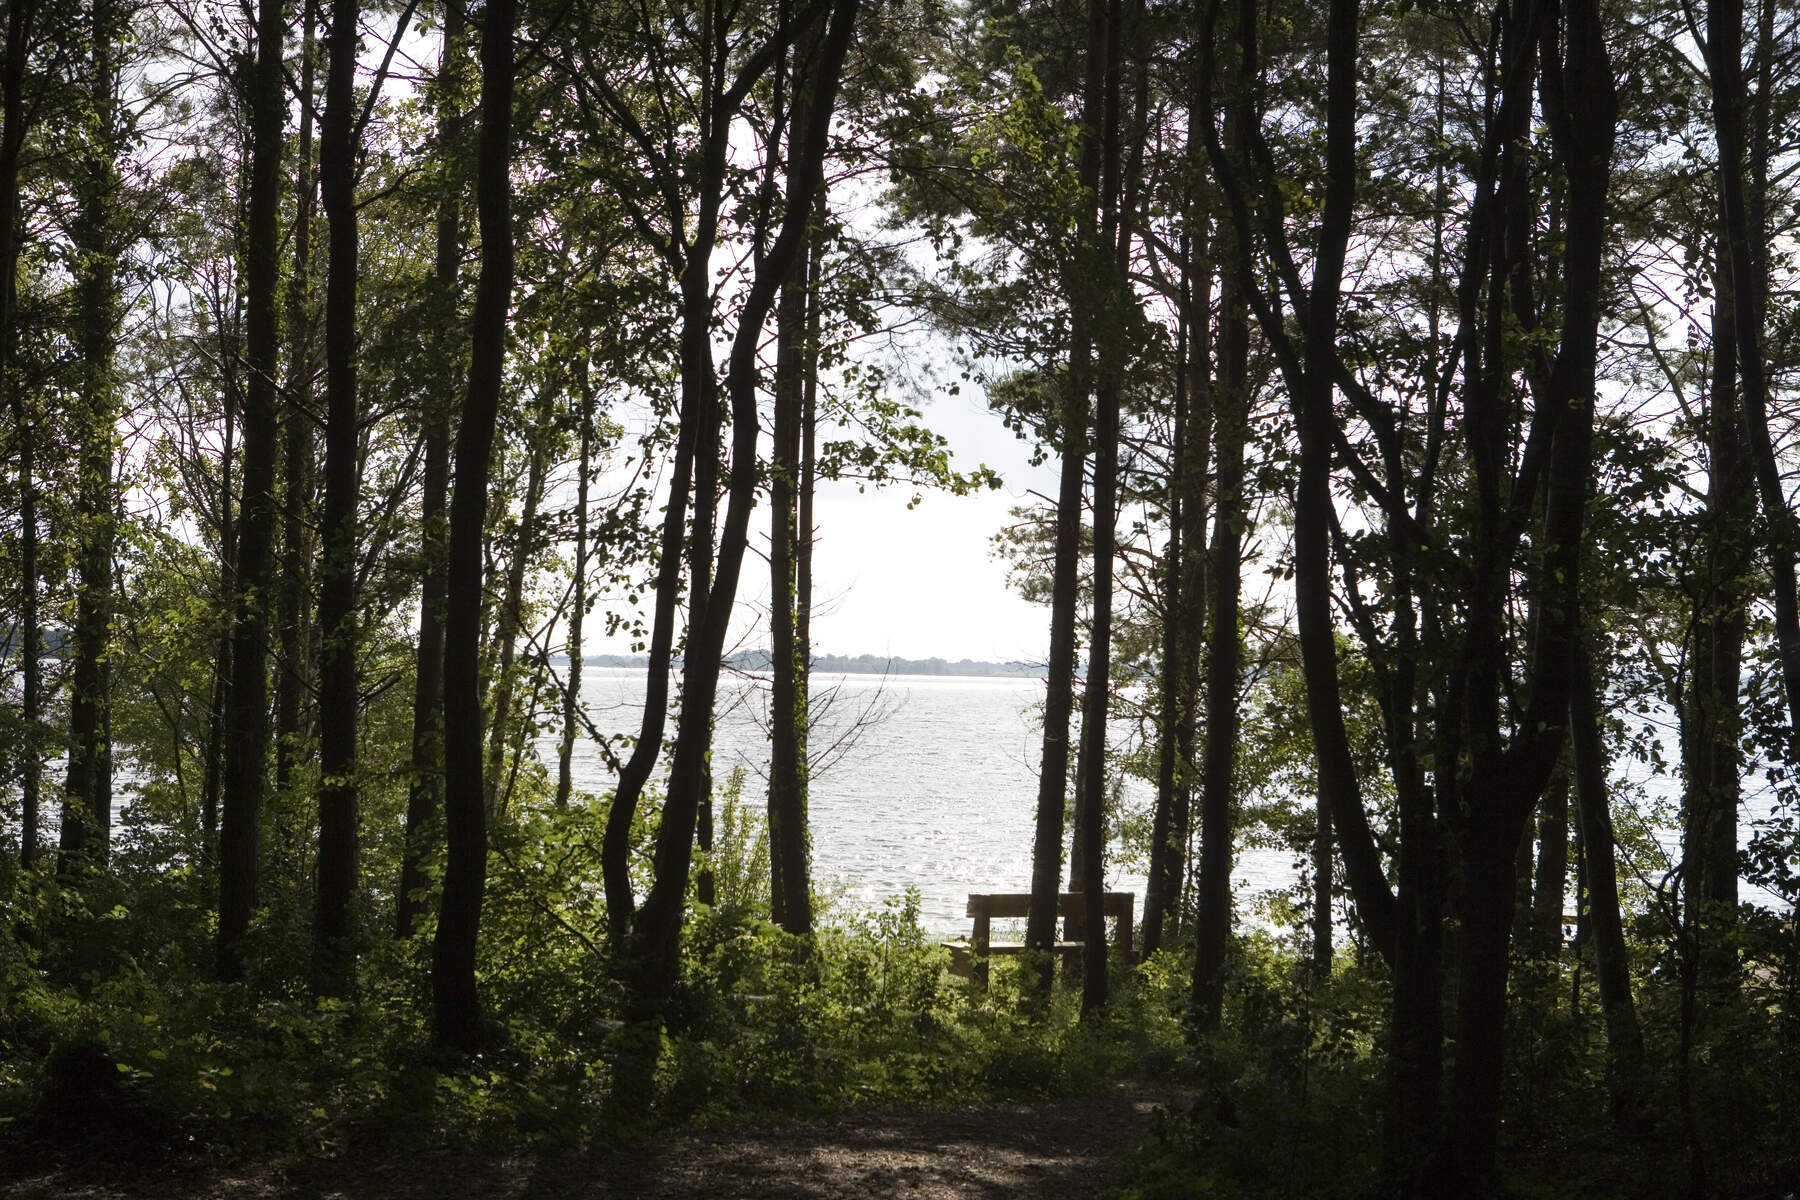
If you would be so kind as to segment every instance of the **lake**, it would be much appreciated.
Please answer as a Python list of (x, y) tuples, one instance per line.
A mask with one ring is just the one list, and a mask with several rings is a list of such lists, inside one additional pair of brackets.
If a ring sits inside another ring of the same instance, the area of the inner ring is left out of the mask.
[[(1028, 891), (1041, 732), (1034, 709), (1045, 693), (1042, 681), (1026, 678), (836, 675), (814, 677), (813, 694), (832, 697), (813, 731), (810, 808), (815, 886), (849, 906), (874, 907), (912, 887), (920, 892), (922, 924), (933, 934), (967, 933), (966, 898), (970, 892)], [(767, 791), (766, 683), (741, 675), (722, 684), (714, 750), (714, 777), (722, 782), (735, 765), (746, 768), (745, 799), (761, 809)], [(642, 709), (645, 675), (642, 669), (589, 667), (583, 671), (582, 698), (597, 729), (606, 734), (637, 732)], [(1294, 880), (1289, 855), (1272, 850), (1241, 853), (1236, 882), (1252, 891), (1284, 887)], [(613, 787), (613, 776), (590, 738), (576, 744), (572, 768), (577, 787), (597, 794)], [(1142, 872), (1121, 868), (1116, 852), (1107, 865), (1108, 889), (1135, 892), (1141, 917), (1145, 884)], [(1154, 798), (1150, 784), (1129, 779), (1124, 790), (1125, 803), (1148, 810)], [(555, 763), (556, 738), (539, 741), (546, 762)]]

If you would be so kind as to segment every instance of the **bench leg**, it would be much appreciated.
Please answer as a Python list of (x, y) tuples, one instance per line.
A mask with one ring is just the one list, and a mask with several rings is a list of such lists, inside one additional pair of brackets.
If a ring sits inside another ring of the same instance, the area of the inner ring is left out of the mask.
[(990, 917), (984, 913), (974, 917), (972, 940), (972, 953), (974, 957), (971, 976), (971, 980), (974, 987), (981, 990), (986, 990), (989, 980)]

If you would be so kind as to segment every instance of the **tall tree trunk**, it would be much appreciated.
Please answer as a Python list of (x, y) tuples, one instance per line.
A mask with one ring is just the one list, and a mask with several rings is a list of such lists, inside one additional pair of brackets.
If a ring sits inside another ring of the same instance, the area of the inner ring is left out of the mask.
[[(776, 314), (778, 347), (774, 388), (773, 457), (770, 481), (770, 532), (772, 680), (770, 725), (771, 755), (768, 809), (773, 886), (781, 892), (774, 905), (782, 927), (795, 936), (810, 937), (813, 922), (802, 745), (807, 721), (801, 680), (806, 671), (797, 642), (796, 573), (798, 542), (796, 499), (799, 486), (803, 415), (807, 380), (814, 367), (808, 334), (811, 311), (819, 302), (810, 290), (816, 278), (811, 265), (819, 232), (815, 228), (800, 249), (800, 260), (782, 287)], [(796, 103), (790, 137), (797, 142), (803, 135), (804, 103)]]
[[(224, 740), (231, 673), (232, 628), (228, 623), (219, 631), (207, 725), (202, 788), (202, 856), (211, 863), (218, 848), (215, 837), (219, 827), (219, 801), (224, 769)], [(227, 368), (222, 388), (223, 430), (219, 500), (219, 593), (221, 606), (229, 604), (234, 592), (236, 549), (236, 497), (234, 485), (235, 445), (238, 406), (235, 380)], [(241, 879), (233, 886), (230, 916), (221, 891), (220, 937), (225, 939), (229, 928), (234, 942), (243, 935), (255, 904), (255, 880), (246, 890)], [(225, 886), (222, 871), (221, 888)]]
[(299, 102), (300, 117), (292, 266), (287, 291), (288, 356), (286, 365), (281, 570), (278, 622), (280, 667), (277, 676), (275, 708), (276, 794), (286, 796), (292, 793), (292, 778), (302, 732), (302, 714), (308, 692), (308, 616), (311, 592), (311, 532), (306, 516), (313, 488), (314, 421), (311, 410), (314, 364), (312, 329), (312, 229), (316, 197), (314, 162), (314, 97), (317, 54), (317, 0), (307, 0), (303, 6)]
[(567, 642), (568, 674), (562, 698), (562, 735), (558, 758), (558, 780), (555, 801), (557, 808), (567, 807), (572, 791), (572, 753), (577, 734), (577, 717), (583, 672), (583, 625), (587, 602), (587, 580), (589, 549), (589, 493), (592, 455), (595, 435), (594, 418), (595, 393), (589, 378), (590, 360), (585, 354), (578, 360), (576, 382), (580, 400), (580, 445), (576, 501), (577, 529), (572, 605)]
[(117, 255), (108, 219), (118, 191), (115, 13), (109, 0), (97, 0), (91, 11), (92, 61), (90, 134), (79, 188), (75, 241), (82, 366), (76, 525), (78, 590), (70, 700), (67, 771), (59, 854), (65, 864), (104, 862), (108, 849), (112, 806), (107, 712), (108, 702), (106, 651), (111, 612), (114, 502), (112, 476), (117, 400), (115, 372), (119, 301), (116, 274)]
[[(1587, 497), (1593, 481), (1592, 451), (1603, 255), (1617, 103), (1597, 0), (1570, 0), (1558, 22), (1554, 7), (1540, 29), (1522, 35), (1542, 39), (1543, 104), (1557, 162), (1568, 183), (1568, 232), (1559, 350), (1537, 400), (1553, 421), (1546, 465), (1536, 627), (1532, 633), (1531, 701), (1510, 747), (1499, 750), (1499, 696), (1492, 694), (1499, 615), (1481, 596), (1472, 601), (1468, 713), (1471, 765), (1464, 844), (1456, 1055), (1447, 1164), (1453, 1185), (1471, 1195), (1489, 1195), (1497, 1185), (1505, 1016), (1517, 841), (1555, 766), (1577, 689), (1581, 615), (1580, 552)], [(1477, 412), (1466, 421), (1477, 472), (1485, 472), (1482, 507), (1494, 509), (1493, 470), (1480, 461), (1500, 446), (1493, 437), (1496, 412)], [(1476, 553), (1481, 560), (1500, 539), (1493, 533)], [(1527, 200), (1522, 191), (1509, 197), (1514, 205)], [(1511, 284), (1516, 305), (1521, 288)]]
[(435, 383), (424, 401), (424, 454), (421, 520), (425, 568), (422, 580), (414, 691), (411, 766), (400, 887), (396, 905), (396, 935), (409, 938), (425, 910), (429, 881), (425, 863), (443, 835), (439, 824), (444, 784), (443, 711), (446, 592), (448, 585), (447, 518), (454, 376), (450, 366), (460, 360), (452, 341), (460, 333), (458, 281), (461, 255), (462, 174), (455, 167), (463, 118), (457, 86), (457, 61), (464, 32), (464, 7), (461, 0), (449, 0), (446, 6), (438, 76), (435, 83), (441, 194), (436, 215), (434, 281), (442, 334), (433, 341), (440, 360), (426, 374)]
[(526, 490), (493, 638), (497, 641), (497, 664), (494, 675), (491, 719), (487, 732), (488, 742), (483, 790), (490, 821), (504, 816), (505, 804), (500, 785), (507, 747), (513, 736), (512, 704), (516, 684), (515, 673), (516, 649), (523, 618), (523, 590), (530, 559), (535, 552), (552, 418), (551, 401), (543, 400), (534, 428), (526, 435), (529, 441)]
[(475, 974), (475, 957), (486, 874), (487, 851), (482, 756), (479, 656), (482, 586), (482, 548), (490, 458), (499, 409), (514, 266), (510, 173), (512, 135), (513, 45), (517, 17), (516, 0), (488, 0), (481, 37), (481, 126), (476, 183), (481, 262), (474, 309), (468, 386), (457, 436), (451, 512), (444, 685), (446, 863), (432, 965), (434, 1031), (438, 1044), (471, 1054), (485, 1042)]
[(354, 990), (355, 964), (353, 907), (358, 855), (356, 588), (359, 417), (357, 395), (356, 324), (358, 233), (355, 200), (355, 76), (360, 0), (333, 0), (324, 114), (321, 126), (321, 187), (327, 220), (328, 264), (325, 318), (326, 411), (319, 619), (323, 639), (320, 666), (320, 740), (319, 841), (312, 983), (320, 994), (343, 996)]
[(1157, 607), (1162, 641), (1158, 688), (1156, 794), (1153, 808), (1150, 850), (1141, 933), (1141, 951), (1146, 960), (1160, 949), (1165, 915), (1179, 897), (1186, 841), (1176, 841), (1173, 828), (1182, 767), (1178, 760), (1177, 735), (1183, 702), (1180, 686), (1183, 675), (1180, 654), (1182, 643), (1182, 533), (1181, 510), (1184, 497), (1180, 476), (1186, 468), (1188, 333), (1191, 310), (1189, 267), (1184, 236), (1176, 336), (1176, 389), (1171, 414), (1171, 456), (1166, 505), (1170, 525), (1162, 565), (1162, 588)]
[(779, 232), (752, 279), (740, 311), (729, 358), (725, 389), (731, 403), (732, 463), (725, 520), (721, 528), (716, 568), (701, 627), (690, 632), (683, 668), (682, 706), (668, 790), (654, 854), (655, 877), (643, 906), (637, 911), (625, 956), (629, 1019), (641, 1026), (652, 1025), (662, 1014), (675, 981), (697, 813), (706, 783), (716, 685), (749, 535), (749, 522), (756, 495), (757, 409), (757, 348), (776, 295), (798, 258), (822, 167), (829, 125), (859, 0), (837, 0), (821, 18), (829, 21), (817, 55), (807, 66), (812, 110), (803, 144), (789, 155), (786, 206)]
[(1239, 627), (1241, 532), (1244, 516), (1244, 449), (1247, 437), (1249, 396), (1247, 280), (1234, 270), (1226, 273), (1221, 295), (1220, 385), (1214, 402), (1216, 481), (1212, 545), (1209, 557), (1210, 607), (1206, 693), (1206, 734), (1200, 806), (1200, 857), (1197, 866), (1198, 910), (1195, 963), (1192, 984), (1193, 1020), (1205, 1032), (1218, 1028), (1223, 998), (1223, 970), (1231, 923), (1232, 787), (1239, 728), (1238, 692), (1241, 658)]
[(1312, 849), (1312, 906), (1309, 962), (1316, 976), (1322, 979), (1330, 976), (1334, 953), (1334, 927), (1333, 904), (1334, 882), (1334, 845), (1329, 808), (1316, 805), (1316, 823)]
[(1741, 402), (1749, 452), (1768, 530), (1768, 554), (1773, 584), (1776, 636), (1792, 730), (1800, 732), (1800, 602), (1797, 598), (1795, 558), (1800, 549), (1800, 531), (1788, 502), (1769, 427), (1767, 362), (1763, 347), (1768, 288), (1767, 268), (1760, 252), (1766, 241), (1760, 196), (1754, 193), (1746, 114), (1747, 100), (1742, 59), (1743, 0), (1710, 0), (1706, 17), (1707, 60), (1711, 82), (1724, 241), (1727, 247), (1731, 321), (1742, 389)]
[(1195, 174), (1188, 193), (1183, 248), (1177, 394), (1173, 426), (1169, 505), (1170, 529), (1163, 615), (1163, 690), (1159, 729), (1158, 791), (1153, 822), (1151, 868), (1146, 890), (1141, 946), (1146, 959), (1161, 946), (1165, 926), (1178, 923), (1185, 881), (1197, 709), (1199, 664), (1206, 598), (1206, 468), (1211, 439), (1211, 342), (1212, 260), (1209, 219), (1201, 196), (1204, 136), (1198, 127), (1207, 112), (1203, 97), (1190, 98), (1188, 121), (1189, 170)]
[[(1039, 994), (1047, 993), (1052, 981), (1055, 922), (1059, 911), (1064, 817), (1069, 784), (1070, 721), (1075, 677), (1082, 513), (1089, 434), (1089, 407), (1093, 386), (1093, 305), (1084, 292), (1092, 283), (1085, 258), (1070, 265), (1064, 285), (1071, 310), (1070, 357), (1056, 435), (1061, 443), (1043, 736), (1034, 827), (1032, 882), (1025, 941), (1028, 948), (1040, 956), (1030, 985)], [(1099, 196), (1107, 26), (1106, 0), (1088, 0), (1087, 51), (1080, 132), (1079, 181), (1084, 198), (1078, 221), (1078, 244), (1091, 248), (1095, 241), (1092, 198)], [(1082, 887), (1081, 863), (1071, 862), (1071, 888)], [(1078, 842), (1082, 825), (1079, 799), (1076, 817)], [(1082, 744), (1088, 740), (1084, 715)]]
[(34, 735), (38, 720), (40, 687), (36, 492), (34, 455), (35, 427), (25, 405), (24, 390), (13, 377), (15, 294), (20, 232), (19, 165), (26, 128), (23, 94), (27, 50), (36, 6), (34, 0), (15, 0), (6, 7), (5, 60), (0, 66), (0, 103), (5, 107), (0, 122), (0, 391), (4, 391), (14, 422), (19, 454), (18, 481), (20, 497), (20, 559), (19, 638), (22, 678), (20, 717), (25, 733), (20, 765), (22, 810), (21, 863), (26, 867), (34, 866), (39, 849), (41, 763), (38, 757)]
[(1739, 687), (1751, 587), (1749, 579), (1755, 509), (1754, 472), (1738, 395), (1738, 348), (1734, 326), (1731, 249), (1721, 238), (1714, 301), (1711, 393), (1706, 413), (1709, 462), (1701, 576), (1696, 582), (1693, 647), (1684, 721), (1685, 901), (1696, 914), (1710, 907), (1713, 913), (1697, 922), (1702, 931), (1715, 924), (1711, 917), (1729, 920), (1738, 900), (1737, 824), (1741, 787), (1741, 715)]
[(1614, 1121), (1626, 1119), (1643, 1109), (1644, 1046), (1630, 988), (1629, 959), (1621, 918), (1607, 780), (1607, 763), (1600, 727), (1600, 699), (1588, 648), (1583, 643), (1575, 649), (1575, 686), (1571, 695), (1570, 724), (1576, 804), (1583, 851), (1583, 873), (1588, 905), (1587, 913), (1595, 951), (1596, 972), (1608, 1046), (1608, 1085)]
[(1546, 790), (1539, 812), (1538, 847), (1532, 903), (1531, 935), (1534, 953), (1554, 961), (1561, 949), (1568, 857), (1568, 802), (1570, 778), (1565, 758), (1559, 765)]
[[(252, 79), (250, 186), (245, 235), (247, 301), (245, 335), (242, 494), (232, 595), (231, 674), (226, 723), (226, 756), (220, 834), (221, 917), (218, 943), (219, 975), (226, 980), (242, 977), (240, 946), (245, 918), (255, 903), (260, 818), (266, 785), (269, 725), (267, 635), (273, 541), (278, 513), (274, 491), (279, 427), (276, 390), (278, 331), (280, 173), (286, 103), (283, 75), (285, 25), (279, 0), (260, 0), (257, 23), (257, 56)], [(228, 934), (225, 912), (229, 906), (233, 917)]]

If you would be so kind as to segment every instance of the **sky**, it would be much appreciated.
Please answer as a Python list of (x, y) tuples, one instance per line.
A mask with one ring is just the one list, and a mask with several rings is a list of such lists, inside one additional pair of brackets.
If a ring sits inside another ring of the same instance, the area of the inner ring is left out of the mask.
[(926, 423), (949, 440), (954, 463), (965, 471), (982, 462), (1000, 472), (1006, 486), (966, 497), (925, 491), (918, 506), (907, 510), (915, 490), (901, 485), (859, 494), (851, 484), (826, 484), (816, 502), (814, 649), (817, 653), (890, 654), (900, 657), (1038, 662), (1047, 654), (1049, 610), (1024, 600), (1006, 586), (1006, 565), (993, 556), (992, 536), (1009, 522), (1009, 509), (1028, 500), (1028, 488), (1055, 495), (1054, 466), (1030, 467), (1028, 444), (1018, 441), (966, 386), (961, 395), (938, 397), (925, 408)]
[[(965, 382), (959, 395), (933, 394), (921, 398), (925, 424), (947, 439), (955, 468), (967, 472), (984, 463), (1002, 476), (1004, 487), (963, 496), (897, 484), (860, 490), (851, 482), (821, 481), (815, 502), (813, 645), (816, 653), (1041, 663), (1047, 654), (1049, 612), (1008, 589), (1005, 564), (993, 556), (992, 536), (1008, 523), (1010, 508), (1029, 501), (1031, 489), (1053, 496), (1057, 480), (1054, 463), (1031, 467), (1029, 445), (1017, 439), (988, 408), (979, 389)], [(767, 647), (767, 504), (764, 496), (752, 518), (754, 553), (746, 558), (730, 646)], [(629, 639), (618, 637), (588, 643), (591, 653), (631, 654)]]

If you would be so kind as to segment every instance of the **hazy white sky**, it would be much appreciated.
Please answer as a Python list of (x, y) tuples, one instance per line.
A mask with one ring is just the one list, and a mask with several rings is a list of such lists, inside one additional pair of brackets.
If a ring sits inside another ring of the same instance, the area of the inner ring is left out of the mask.
[[(948, 439), (954, 465), (967, 472), (983, 462), (1003, 475), (1005, 487), (963, 497), (896, 484), (859, 492), (852, 482), (822, 482), (816, 499), (814, 648), (817, 653), (1001, 661), (1042, 661), (1047, 651), (1049, 613), (1007, 589), (1005, 566), (992, 555), (992, 538), (1030, 489), (1055, 494), (1055, 465), (1030, 466), (1030, 449), (988, 411), (979, 390), (965, 383), (961, 394), (929, 396), (922, 405), (927, 425)], [(767, 498), (752, 518), (754, 553), (746, 559), (733, 646), (767, 647)], [(631, 653), (628, 638), (596, 639), (590, 632), (589, 653)], [(915, 508), (906, 507), (916, 493), (923, 497)]]
[(1004, 565), (993, 556), (991, 539), (1029, 488), (1055, 494), (1054, 468), (1029, 466), (1029, 446), (1016, 440), (966, 387), (963, 395), (939, 397), (925, 409), (928, 424), (949, 439), (955, 462), (965, 470), (984, 462), (1002, 473), (1005, 488), (964, 497), (928, 492), (914, 509), (906, 509), (914, 490), (899, 486), (858, 494), (852, 485), (834, 484), (822, 489), (817, 504), (815, 651), (823, 653), (870, 653), (922, 658), (1041, 661), (1047, 652), (1049, 614), (1046, 608), (1027, 603), (1006, 586)]

